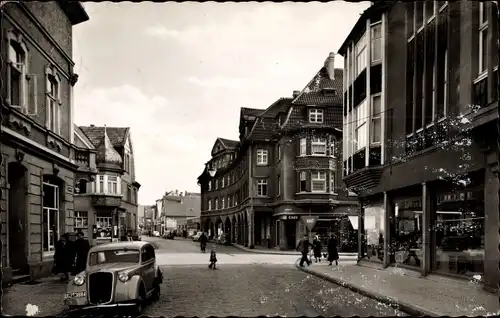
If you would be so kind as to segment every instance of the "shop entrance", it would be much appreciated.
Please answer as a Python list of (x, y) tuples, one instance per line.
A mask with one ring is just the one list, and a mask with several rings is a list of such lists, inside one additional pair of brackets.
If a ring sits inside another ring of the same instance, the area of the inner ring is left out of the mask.
[(27, 192), (26, 175), (27, 169), (22, 165), (16, 162), (8, 164), (8, 182), (10, 186), (9, 195), (9, 205), (8, 209), (9, 213), (9, 254), (10, 264), (13, 270), (17, 270), (21, 274), (25, 274), (28, 269), (27, 263), (26, 246), (27, 239), (26, 238), (26, 206)]
[(286, 220), (288, 221), (284, 221), (285, 225), (285, 234), (287, 242), (287, 249), (295, 249), (296, 247), (296, 221), (294, 220)]

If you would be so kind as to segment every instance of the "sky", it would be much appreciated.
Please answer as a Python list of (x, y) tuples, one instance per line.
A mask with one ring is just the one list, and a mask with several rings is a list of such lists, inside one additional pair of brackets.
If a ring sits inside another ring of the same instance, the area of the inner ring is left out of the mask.
[[(91, 20), (73, 27), (73, 56), (79, 80), (75, 88), (75, 122), (79, 125), (130, 127), (137, 180), (141, 185), (139, 192), (139, 204), (152, 204), (167, 191), (175, 190), (193, 192), (201, 192), (196, 182), (210, 156), (211, 148), (218, 137), (238, 140), (240, 107), (265, 109), (280, 97), (291, 97), (293, 91), (302, 89), (322, 66), (330, 51), (336, 53), (363, 11), (369, 6), (369, 2), (351, 3), (337, 1), (326, 3), (313, 2), (309, 3), (197, 3), (191, 2), (143, 3), (84, 3)], [(343, 59), (337, 54), (335, 61), (335, 67), (343, 68)]]

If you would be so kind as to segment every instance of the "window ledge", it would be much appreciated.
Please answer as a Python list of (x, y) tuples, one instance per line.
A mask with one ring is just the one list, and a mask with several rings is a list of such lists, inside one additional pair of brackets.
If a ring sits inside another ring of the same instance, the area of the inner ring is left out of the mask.
[(484, 79), (488, 77), (488, 74), (487, 70), (483, 72), (484, 73), (479, 74), (477, 78), (473, 80), (473, 84), (476, 84)]
[(312, 194), (330, 194), (329, 192), (323, 191), (325, 192), (313, 191), (306, 191), (304, 192), (298, 192), (294, 194), (297, 195)]

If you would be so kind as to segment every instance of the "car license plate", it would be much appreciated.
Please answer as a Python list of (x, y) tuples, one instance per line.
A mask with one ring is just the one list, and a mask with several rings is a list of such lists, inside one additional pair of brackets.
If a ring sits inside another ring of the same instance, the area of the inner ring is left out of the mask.
[(79, 291), (81, 292), (76, 292), (66, 293), (64, 297), (64, 299), (66, 299), (81, 298), (86, 297), (86, 291)]

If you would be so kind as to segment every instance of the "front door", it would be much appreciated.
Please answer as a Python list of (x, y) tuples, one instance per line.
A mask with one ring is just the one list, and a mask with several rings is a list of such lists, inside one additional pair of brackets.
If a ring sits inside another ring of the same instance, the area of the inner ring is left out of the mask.
[(26, 168), (17, 162), (8, 164), (8, 182), (10, 186), (9, 193), (9, 204), (8, 208), (9, 226), (9, 256), (11, 268), (26, 272), (28, 268), (27, 263), (26, 242), (27, 244), (26, 233), (26, 228), (27, 224), (26, 219), (26, 205), (27, 195), (26, 172)]
[(285, 221), (285, 234), (287, 238), (287, 245), (288, 249), (295, 249), (296, 247), (296, 221), (292, 220), (289, 220)]

